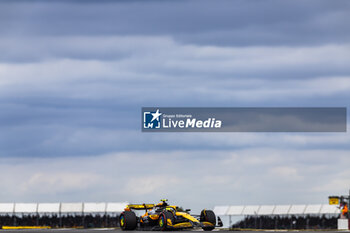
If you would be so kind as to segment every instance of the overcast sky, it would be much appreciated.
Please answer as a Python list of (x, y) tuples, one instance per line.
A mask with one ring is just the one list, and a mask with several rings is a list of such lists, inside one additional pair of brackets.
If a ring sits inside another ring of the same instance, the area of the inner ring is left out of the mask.
[(349, 107), (350, 93), (350, 1), (252, 1), (127, 1), (118, 1), (0, 1), (0, 172), (0, 202), (113, 201), (154, 202), (164, 198), (189, 208), (197, 209), (227, 204), (294, 204), (327, 203), (327, 195), (347, 193), (350, 186), (350, 137), (348, 133), (140, 133), (140, 110), (144, 106), (183, 107)]

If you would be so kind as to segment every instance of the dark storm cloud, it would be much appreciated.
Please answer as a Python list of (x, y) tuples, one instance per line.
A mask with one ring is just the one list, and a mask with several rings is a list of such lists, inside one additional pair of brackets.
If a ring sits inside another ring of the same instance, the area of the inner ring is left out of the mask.
[(350, 14), (350, 3), (345, 1), (247, 1), (238, 1), (118, 1), (53, 1), (23, 1), (17, 2), (3, 1), (0, 8), (1, 22), (0, 20), (1, 35), (53, 35), (57, 36), (68, 35), (169, 35), (185, 43), (194, 43), (220, 45), (313, 45), (328, 43), (339, 43), (348, 42), (350, 31), (346, 29)]

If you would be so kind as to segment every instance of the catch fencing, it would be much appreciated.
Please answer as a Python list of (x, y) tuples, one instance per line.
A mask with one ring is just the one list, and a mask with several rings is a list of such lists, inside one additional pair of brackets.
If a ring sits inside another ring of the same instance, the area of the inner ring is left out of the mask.
[(92, 214), (118, 214), (122, 212), (128, 203), (126, 202), (80, 202), (78, 203), (0, 203), (0, 214), (14, 215), (21, 214), (55, 214), (59, 215), (64, 214), (79, 214), (83, 215)]
[(341, 213), (337, 205), (320, 204), (308, 204), (310, 205), (304, 204), (306, 205), (244, 205), (222, 206), (215, 206), (214, 211), (216, 215), (223, 216), (253, 216), (280, 215), (315, 215), (326, 214), (333, 215)]

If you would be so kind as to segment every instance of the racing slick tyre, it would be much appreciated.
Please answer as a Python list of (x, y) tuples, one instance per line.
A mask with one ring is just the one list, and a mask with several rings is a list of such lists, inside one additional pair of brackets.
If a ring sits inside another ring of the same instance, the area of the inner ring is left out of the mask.
[(160, 229), (160, 230), (164, 231), (168, 229), (169, 229), (168, 218), (173, 224), (174, 217), (172, 213), (168, 211), (164, 211), (166, 212), (162, 212), (159, 217), (158, 222)]
[(119, 224), (122, 230), (135, 230), (137, 226), (137, 218), (134, 212), (130, 211), (125, 211), (120, 215), (119, 220)]
[(216, 217), (214, 212), (210, 210), (202, 210), (201, 213), (200, 218), (200, 222), (208, 222), (213, 224), (213, 226), (206, 226), (204, 227), (203, 225), (202, 229), (205, 231), (210, 231), (214, 229), (216, 224)]

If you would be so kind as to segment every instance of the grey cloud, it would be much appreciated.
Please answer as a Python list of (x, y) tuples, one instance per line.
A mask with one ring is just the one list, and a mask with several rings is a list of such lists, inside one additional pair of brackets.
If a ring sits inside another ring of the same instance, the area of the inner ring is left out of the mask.
[(218, 2), (206, 1), (117, 1), (93, 1), (83, 4), (77, 1), (53, 2), (48, 3), (43, 1), (10, 3), (6, 0), (2, 5), (1, 15), (5, 20), (1, 20), (1, 35), (24, 35), (28, 34), (57, 35), (171, 35), (181, 41), (195, 43), (222, 45), (299, 45), (303, 44), (310, 45), (329, 43), (342, 43), (347, 41), (348, 36), (347, 23), (349, 19), (349, 3), (345, 1), (263, 1), (222, 1)]
[[(12, 198), (23, 201), (128, 201), (132, 202), (149, 201), (153, 202), (165, 196), (176, 203), (198, 211), (202, 208), (211, 208), (215, 205), (222, 204), (276, 204), (311, 203), (324, 203), (330, 189), (334, 192), (344, 191), (334, 180), (347, 181), (346, 165), (349, 161), (347, 151), (317, 150), (305, 151), (301, 153), (297, 150), (281, 150), (261, 148), (234, 151), (209, 151), (205, 150), (170, 152), (166, 155), (160, 152), (126, 153), (115, 153), (86, 158), (22, 159), (1, 159), (0, 172), (2, 176), (6, 175), (7, 179), (1, 181), (1, 185), (7, 187), (6, 193), (1, 193), (2, 201), (8, 201)], [(175, 184), (177, 188), (170, 188), (161, 181), (166, 179)], [(338, 159), (329, 164), (329, 154), (337, 155)], [(189, 163), (187, 158), (191, 156), (202, 157)], [(158, 166), (160, 160), (165, 162), (164, 166)], [(91, 182), (81, 182), (91, 178)], [(172, 171), (179, 171), (175, 175)], [(68, 174), (72, 179), (67, 179)], [(55, 182), (59, 182), (55, 188)]]
[[(349, 59), (349, 44), (306, 47), (268, 46), (258, 47), (226, 47), (180, 44), (168, 37), (123, 36), (125, 37), (29, 37), (25, 39), (13, 39), (6, 37), (0, 39), (0, 47), (3, 52), (0, 57), (4, 67), (15, 68), (15, 64), (28, 64), (19, 67), (23, 70), (34, 71), (40, 78), (44, 75), (34, 67), (48, 65), (43, 72), (48, 76), (46, 82), (57, 76), (53, 71), (59, 73), (66, 72), (69, 77), (79, 75), (86, 80), (99, 79), (102, 74), (104, 79), (115, 80), (119, 82), (135, 82), (135, 75), (139, 82), (144, 82), (163, 80), (161, 76), (171, 76), (171, 81), (186, 82), (187, 79), (204, 83), (204, 79), (212, 81), (220, 79), (215, 85), (232, 86), (226, 84), (247, 82), (246, 78), (253, 79), (247, 86), (253, 85), (262, 86), (263, 82), (257, 79), (274, 79), (283, 81), (328, 76), (347, 76), (350, 72), (348, 64)], [(5, 72), (2, 75), (14, 76)], [(66, 77), (60, 78), (67, 81)]]
[[(348, 45), (292, 48), (286, 47), (251, 47), (247, 48), (182, 45), (166, 37), (122, 37), (92, 38), (80, 37), (71, 41), (72, 38), (44, 38), (45, 42), (42, 47), (31, 38), (33, 45), (28, 52), (20, 54), (28, 60), (34, 59), (31, 54), (42, 54), (37, 62), (0, 63), (0, 103), (2, 110), (0, 117), (0, 124), (3, 129), (0, 139), (2, 156), (82, 156), (115, 151), (165, 149), (174, 149), (179, 148), (192, 150), (203, 146), (203, 141), (190, 137), (178, 135), (174, 137), (169, 135), (160, 140), (161, 135), (154, 135), (148, 138), (140, 133), (140, 109), (145, 106), (194, 106), (198, 107), (217, 106), (227, 107), (234, 106), (292, 107), (299, 106), (348, 106), (349, 88)], [(217, 149), (220, 145), (226, 150), (249, 146), (249, 143), (238, 145), (234, 140), (227, 144), (223, 144), (214, 140), (217, 144), (205, 143), (207, 150)], [(100, 50), (126, 53), (128, 58), (97, 59), (104, 54)], [(315, 72), (306, 78), (286, 79), (292, 70), (308, 73), (314, 68)], [(311, 147), (334, 147), (334, 144), (316, 144)], [(347, 76), (334, 76), (340, 70)], [(79, 60), (72, 57), (82, 52)], [(336, 145), (346, 149), (346, 143)], [(185, 137), (190, 143), (180, 139)], [(99, 46), (94, 47), (96, 40)], [(172, 139), (180, 143), (174, 144)], [(128, 129), (131, 133), (125, 133)]]

